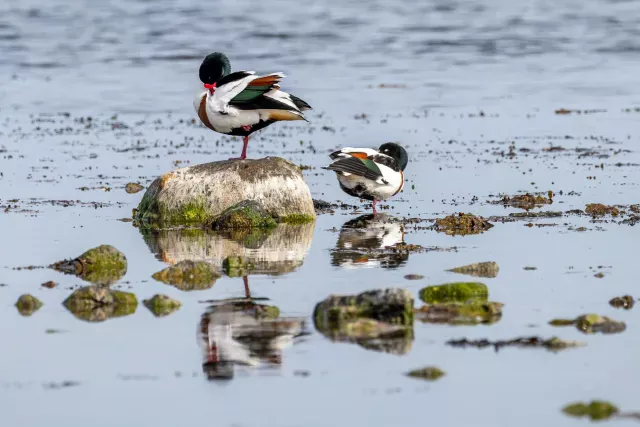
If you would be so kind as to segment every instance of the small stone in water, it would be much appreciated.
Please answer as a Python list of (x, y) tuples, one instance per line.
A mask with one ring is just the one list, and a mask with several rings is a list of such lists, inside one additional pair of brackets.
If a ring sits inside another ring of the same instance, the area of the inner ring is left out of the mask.
[(424, 276), (419, 274), (408, 274), (403, 277), (407, 280), (420, 280), (424, 278)]

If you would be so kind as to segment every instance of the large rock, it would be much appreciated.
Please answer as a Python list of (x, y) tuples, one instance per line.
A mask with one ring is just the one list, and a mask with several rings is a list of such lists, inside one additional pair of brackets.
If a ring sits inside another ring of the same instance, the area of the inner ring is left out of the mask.
[[(160, 176), (148, 188), (135, 213), (135, 219), (141, 224), (149, 227), (160, 228), (179, 226), (211, 226), (223, 212), (240, 204), (252, 201), (258, 203), (260, 214), (265, 213), (279, 223), (296, 223), (309, 222), (315, 219), (314, 206), (308, 186), (304, 181), (299, 167), (283, 159), (275, 157), (254, 160), (213, 162), (179, 169)], [(272, 222), (260, 221), (261, 227)], [(224, 224), (217, 223), (217, 229), (224, 228)]]

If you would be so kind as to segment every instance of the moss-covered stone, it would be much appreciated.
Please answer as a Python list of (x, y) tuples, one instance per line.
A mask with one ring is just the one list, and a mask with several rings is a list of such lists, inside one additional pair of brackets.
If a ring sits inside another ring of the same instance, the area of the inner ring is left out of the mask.
[(127, 272), (127, 260), (124, 254), (112, 246), (108, 245), (101, 245), (101, 246), (91, 249), (74, 259), (60, 261), (53, 264), (49, 267), (63, 273), (75, 275), (85, 280), (95, 284), (108, 286), (118, 281)]
[(446, 271), (467, 275), (475, 277), (492, 278), (497, 277), (499, 271), (499, 267), (497, 263), (493, 262), (482, 262), (478, 263), (475, 263), (451, 269)]
[(255, 265), (248, 260), (242, 257), (238, 256), (229, 256), (223, 260), (223, 269), (225, 273), (228, 277), (243, 277), (251, 273), (254, 269)]
[(185, 291), (209, 289), (213, 286), (215, 282), (220, 276), (216, 271), (212, 264), (204, 261), (195, 261), (185, 260), (151, 275), (155, 280), (172, 285), (179, 289)]
[(42, 307), (42, 302), (35, 297), (29, 294), (22, 294), (18, 299), (15, 305), (19, 313), (23, 316), (30, 316)]
[(521, 195), (510, 196), (506, 195), (500, 200), (492, 203), (496, 204), (502, 204), (506, 206), (511, 206), (516, 207), (521, 209), (530, 210), (543, 205), (553, 203), (553, 194), (550, 190), (547, 194), (547, 198), (541, 195), (535, 195), (528, 193)]
[(315, 217), (311, 215), (301, 214), (291, 214), (289, 215), (283, 216), (278, 219), (279, 223), (289, 224), (293, 225), (304, 224), (315, 221)]
[(610, 334), (623, 332), (626, 328), (626, 324), (623, 322), (619, 322), (604, 316), (596, 314), (585, 314), (572, 320), (568, 319), (555, 319), (549, 322), (550, 325), (555, 326), (569, 326), (574, 325), (580, 331), (586, 334), (599, 333)]
[(144, 300), (143, 303), (156, 317), (161, 317), (166, 316), (178, 310), (181, 306), (180, 302), (168, 296), (160, 294), (155, 294), (152, 298)]
[(594, 203), (586, 205), (585, 212), (590, 215), (594, 217), (598, 217), (607, 215), (618, 216), (621, 212), (615, 207), (606, 205), (598, 203)]
[(494, 302), (484, 302), (473, 301), (464, 303), (453, 303), (426, 305), (416, 310), (416, 318), (421, 321), (428, 323), (443, 323), (455, 325), (461, 325), (488, 324), (497, 322), (501, 319), (503, 303)]
[(428, 304), (457, 303), (463, 303), (468, 301), (481, 302), (486, 302), (488, 299), (488, 289), (485, 284), (476, 282), (455, 282), (446, 284), (426, 287), (421, 290), (419, 295), (421, 300)]
[(134, 294), (120, 291), (114, 291), (108, 288), (94, 285), (81, 288), (73, 292), (63, 303), (63, 304), (76, 318), (91, 322), (100, 322), (111, 318), (129, 315), (135, 313), (138, 303), (137, 299)]
[(587, 417), (593, 420), (602, 420), (607, 419), (619, 413), (618, 408), (609, 402), (595, 400), (589, 403), (585, 403), (579, 402), (568, 405), (563, 408), (563, 412), (569, 416), (578, 417)]
[(244, 201), (227, 209), (220, 214), (213, 222), (213, 228), (217, 230), (249, 229), (254, 228), (273, 228), (277, 226), (276, 220), (272, 217), (255, 201)]
[(434, 227), (436, 231), (443, 232), (448, 235), (460, 235), (479, 234), (493, 227), (493, 225), (483, 218), (471, 214), (457, 213), (441, 219), (437, 219)]
[(635, 301), (633, 297), (629, 295), (624, 295), (626, 296), (618, 297), (614, 298), (609, 301), (609, 303), (612, 307), (619, 308), (623, 308), (627, 310), (633, 308)]
[(125, 187), (125, 191), (129, 194), (134, 194), (144, 189), (144, 187), (138, 183), (130, 182), (131, 183), (127, 183)]
[(409, 372), (406, 375), (410, 377), (422, 379), (424, 380), (433, 381), (437, 380), (447, 373), (436, 367), (430, 366), (419, 369), (416, 369)]

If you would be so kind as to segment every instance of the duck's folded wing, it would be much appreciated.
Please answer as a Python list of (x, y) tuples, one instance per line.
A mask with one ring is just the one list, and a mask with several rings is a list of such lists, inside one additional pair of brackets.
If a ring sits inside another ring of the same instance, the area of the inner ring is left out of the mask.
[(288, 111), (301, 118), (303, 117), (302, 112), (311, 108), (308, 104), (300, 99), (280, 90), (279, 82), (285, 75), (281, 73), (274, 73), (266, 76), (258, 77), (248, 83), (246, 87), (231, 99), (229, 104), (240, 109), (283, 110)]
[(393, 157), (388, 156), (384, 154), (376, 153), (376, 154), (368, 156), (368, 158), (377, 164), (386, 166), (396, 172), (399, 172), (400, 170), (396, 161)]
[(382, 173), (374, 161), (368, 159), (364, 159), (356, 157), (351, 157), (347, 158), (342, 158), (335, 161), (327, 167), (327, 169), (339, 172), (343, 172), (364, 177), (364, 178), (376, 181), (383, 177)]

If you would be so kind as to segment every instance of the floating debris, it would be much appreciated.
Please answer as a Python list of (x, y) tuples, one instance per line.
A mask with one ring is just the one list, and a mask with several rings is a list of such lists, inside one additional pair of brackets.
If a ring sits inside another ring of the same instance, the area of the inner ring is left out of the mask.
[(620, 211), (616, 207), (604, 205), (604, 204), (595, 203), (586, 205), (585, 212), (590, 215), (594, 217), (599, 217), (607, 215), (610, 215), (615, 217), (619, 215)]
[(623, 332), (626, 328), (626, 323), (615, 321), (607, 317), (594, 314), (587, 314), (578, 317), (575, 319), (555, 319), (549, 322), (550, 325), (555, 326), (570, 326), (574, 325), (577, 329), (586, 334), (598, 333), (611, 334)]
[(469, 340), (465, 338), (456, 340), (447, 341), (447, 345), (460, 348), (473, 347), (481, 349), (489, 347), (493, 347), (496, 352), (505, 347), (538, 348), (545, 348), (554, 351), (583, 346), (587, 344), (579, 342), (562, 340), (556, 336), (546, 340), (539, 337), (533, 336), (531, 337), (522, 337), (509, 340), (501, 340), (493, 341), (486, 339)]
[(417, 378), (430, 381), (436, 381), (447, 373), (436, 367), (430, 366), (410, 371), (406, 375), (410, 377)]
[(22, 294), (18, 299), (15, 305), (21, 315), (26, 317), (31, 315), (42, 307), (42, 302), (35, 297), (29, 294)]
[(563, 412), (569, 416), (578, 417), (587, 417), (593, 420), (603, 420), (619, 414), (619, 409), (609, 402), (596, 400), (589, 403), (585, 403), (579, 402), (568, 405), (563, 408)]
[(409, 280), (420, 280), (424, 278), (424, 276), (419, 274), (408, 274), (404, 276), (404, 279)]
[(457, 214), (450, 215), (442, 219), (437, 219), (434, 226), (435, 230), (439, 232), (443, 232), (449, 235), (460, 235), (479, 234), (484, 232), (493, 227), (494, 226), (484, 218), (470, 214), (459, 213)]
[(461, 274), (468, 275), (475, 277), (490, 278), (496, 278), (499, 272), (499, 265), (495, 262), (481, 262), (479, 263), (475, 263), (452, 269), (445, 271), (453, 272)]
[(41, 284), (41, 287), (43, 287), (51, 289), (55, 288), (57, 285), (57, 283), (53, 281), (48, 281), (46, 282)]
[(211, 288), (220, 276), (216, 271), (212, 264), (204, 261), (195, 261), (185, 260), (153, 274), (152, 277), (156, 280), (173, 286), (184, 291), (201, 290)]
[(80, 383), (76, 381), (71, 381), (67, 380), (62, 382), (57, 383), (53, 382), (43, 384), (43, 388), (50, 390), (55, 390), (59, 389), (72, 387), (80, 385)]
[(156, 294), (151, 299), (143, 300), (143, 304), (157, 317), (161, 317), (166, 316), (178, 310), (181, 306), (180, 302), (168, 296), (160, 294)]
[(609, 303), (612, 307), (619, 308), (623, 308), (627, 310), (633, 308), (635, 302), (633, 297), (629, 295), (627, 295), (620, 297), (616, 297), (610, 300)]
[(127, 183), (125, 187), (125, 191), (129, 194), (134, 194), (139, 192), (144, 189), (144, 186), (143, 186), (138, 183), (137, 183), (129, 182), (131, 183)]
[(547, 218), (562, 217), (563, 213), (554, 211), (544, 211), (542, 212), (526, 212), (510, 213), (508, 217), (515, 218)]
[(108, 245), (102, 245), (87, 251), (75, 259), (59, 261), (49, 266), (51, 268), (62, 273), (74, 275), (95, 284), (108, 286), (118, 281), (127, 272), (127, 260), (124, 254), (112, 246)]

